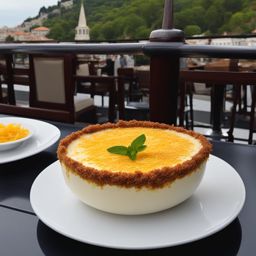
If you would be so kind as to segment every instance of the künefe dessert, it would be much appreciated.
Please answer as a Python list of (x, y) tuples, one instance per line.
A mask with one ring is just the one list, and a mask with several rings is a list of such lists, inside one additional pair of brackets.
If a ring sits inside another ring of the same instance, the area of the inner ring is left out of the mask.
[[(201, 181), (211, 149), (211, 145), (206, 138), (192, 131), (164, 124), (142, 121), (121, 121), (115, 124), (92, 125), (85, 128), (68, 136), (61, 141), (58, 148), (58, 157), (60, 161), (66, 183), (78, 198), (87, 204), (98, 209), (109, 212), (123, 214), (144, 214), (164, 210), (180, 203), (191, 196)], [(122, 151), (113, 154), (109, 149), (116, 146)], [(130, 153), (135, 150), (137, 154)], [(136, 137), (138, 142), (133, 142)]]

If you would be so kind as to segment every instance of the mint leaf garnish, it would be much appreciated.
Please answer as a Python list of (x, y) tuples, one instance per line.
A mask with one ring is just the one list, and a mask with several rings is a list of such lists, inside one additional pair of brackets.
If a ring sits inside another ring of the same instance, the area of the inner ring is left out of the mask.
[(136, 149), (144, 144), (146, 140), (146, 138), (144, 134), (143, 134), (139, 136), (135, 139), (133, 141), (131, 144), (131, 148), (132, 147)]
[(128, 156), (132, 161), (136, 160), (137, 153), (143, 151), (148, 146), (144, 145), (144, 144), (146, 140), (146, 136), (143, 134), (142, 134), (132, 141), (131, 145), (127, 146), (129, 147), (121, 146), (114, 146), (107, 149), (108, 152), (115, 154), (123, 155)]
[(142, 145), (137, 148), (137, 152), (142, 152), (140, 151), (146, 150), (144, 149), (148, 146), (144, 145)]
[(123, 155), (127, 155), (128, 151), (128, 148), (124, 146), (114, 146), (107, 149), (107, 150), (111, 153)]

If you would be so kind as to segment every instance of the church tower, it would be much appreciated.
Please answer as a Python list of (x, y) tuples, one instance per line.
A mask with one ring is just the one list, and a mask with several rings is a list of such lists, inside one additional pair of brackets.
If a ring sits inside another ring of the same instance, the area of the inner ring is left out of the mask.
[(78, 25), (76, 28), (76, 32), (75, 39), (77, 41), (88, 40), (90, 39), (89, 32), (89, 27), (87, 25), (85, 14), (83, 3), (81, 5), (79, 18)]

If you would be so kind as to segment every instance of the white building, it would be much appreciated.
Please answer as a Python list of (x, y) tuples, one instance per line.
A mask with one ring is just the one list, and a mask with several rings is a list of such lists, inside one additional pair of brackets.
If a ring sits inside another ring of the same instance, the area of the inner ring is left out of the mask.
[(187, 43), (193, 45), (206, 45), (223, 46), (248, 46), (250, 41), (254, 41), (251, 39), (250, 40), (243, 38), (230, 38), (226, 37), (228, 38), (212, 38), (211, 40), (203, 38), (201, 39), (190, 39), (186, 40)]
[(42, 36), (46, 36), (49, 32), (50, 31), (49, 28), (41, 26), (36, 28), (35, 28), (31, 30), (32, 34), (35, 35)]
[(256, 45), (256, 36), (254, 37), (250, 37), (245, 39), (245, 43), (247, 46), (251, 46), (255, 47)]
[(0, 30), (0, 42), (1, 42), (5, 41), (6, 37), (11, 33), (15, 31), (11, 28), (6, 27), (8, 26), (3, 26), (5, 27), (1, 27)]
[(240, 38), (214, 38), (213, 40), (212, 38), (211, 45), (222, 46), (244, 46), (246, 45), (246, 41), (244, 39)]
[(89, 32), (89, 27), (87, 25), (85, 14), (84, 7), (82, 3), (81, 5), (80, 13), (79, 17), (78, 26), (76, 27), (76, 31), (75, 40), (78, 41), (88, 40), (90, 39)]
[(73, 7), (73, 0), (63, 0), (60, 2), (60, 6), (63, 8), (68, 9)]

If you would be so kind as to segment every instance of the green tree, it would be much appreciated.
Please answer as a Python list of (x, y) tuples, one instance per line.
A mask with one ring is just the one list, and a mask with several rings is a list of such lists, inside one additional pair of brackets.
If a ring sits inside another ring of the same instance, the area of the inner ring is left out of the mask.
[(201, 28), (199, 26), (195, 25), (189, 25), (185, 27), (184, 32), (186, 36), (200, 35), (201, 33)]
[(47, 11), (46, 6), (45, 8), (44, 6), (40, 8), (39, 13), (39, 14), (42, 13), (46, 13)]
[(131, 15), (125, 18), (123, 31), (125, 38), (135, 38), (136, 35), (139, 28), (145, 26), (145, 20), (142, 18), (134, 14)]
[(208, 25), (208, 28), (211, 32), (216, 33), (218, 32), (218, 28), (223, 24), (223, 17), (224, 13), (222, 8), (223, 7), (216, 4), (217, 5), (213, 5), (207, 10), (206, 15), (206, 21)]
[(5, 42), (14, 42), (15, 40), (13, 39), (15, 38), (10, 35), (9, 35), (5, 38)]
[(240, 10), (241, 10), (241, 9), (243, 5), (243, 1), (241, 0), (225, 0), (224, 3), (224, 5), (225, 9), (230, 11), (233, 12)]
[[(164, 0), (85, 0), (85, 9), (88, 25), (90, 28), (90, 35), (92, 40), (128, 39), (134, 39), (143, 37), (147, 38), (151, 31), (155, 29), (161, 28), (162, 21)], [(230, 33), (248, 33), (256, 27), (256, 0), (174, 0), (174, 23), (175, 27), (183, 30), (189, 35), (203, 33), (209, 35), (215, 35), (226, 31)], [(74, 0), (74, 4), (73, 8), (68, 10), (62, 9), (60, 14), (51, 12), (59, 6), (51, 6), (46, 9), (49, 16), (48, 20), (44, 22), (44, 25), (50, 28), (50, 37), (56, 40), (74, 40), (75, 27), (77, 26), (81, 0)], [(45, 10), (43, 6), (40, 10)]]
[(241, 12), (236, 12), (231, 18), (229, 24), (231, 27), (235, 27), (239, 26), (243, 23), (244, 19), (244, 14)]

